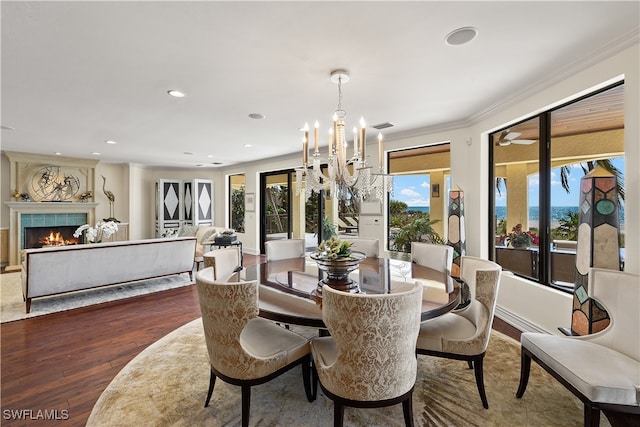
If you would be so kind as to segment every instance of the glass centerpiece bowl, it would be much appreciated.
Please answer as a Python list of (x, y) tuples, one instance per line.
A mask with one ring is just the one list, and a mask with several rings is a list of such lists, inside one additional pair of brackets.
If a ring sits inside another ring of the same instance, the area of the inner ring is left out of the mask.
[(337, 290), (353, 293), (359, 293), (360, 291), (358, 283), (353, 281), (349, 276), (350, 273), (358, 268), (361, 261), (365, 259), (366, 255), (360, 252), (351, 251), (349, 242), (342, 241), (332, 236), (331, 238), (321, 243), (315, 252), (310, 255), (310, 258), (316, 261), (319, 269), (325, 273), (325, 278), (318, 282), (318, 286), (313, 296), (316, 301), (321, 298), (322, 286), (325, 284)]

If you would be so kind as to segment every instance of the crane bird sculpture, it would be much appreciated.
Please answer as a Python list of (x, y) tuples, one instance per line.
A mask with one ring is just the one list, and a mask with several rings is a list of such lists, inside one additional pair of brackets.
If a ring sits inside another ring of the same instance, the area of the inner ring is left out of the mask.
[(113, 193), (105, 188), (106, 186), (106, 178), (103, 174), (102, 176), (103, 180), (103, 184), (102, 188), (103, 192), (109, 201), (110, 209), (110, 217), (105, 219), (102, 219), (106, 222), (111, 221), (119, 223), (120, 221), (115, 218), (114, 215), (114, 207), (115, 197)]

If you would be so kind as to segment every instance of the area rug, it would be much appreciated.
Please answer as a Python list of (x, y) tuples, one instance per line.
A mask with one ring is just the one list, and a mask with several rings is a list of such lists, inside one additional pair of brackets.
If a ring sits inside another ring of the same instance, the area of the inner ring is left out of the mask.
[(25, 304), (22, 294), (20, 273), (7, 273), (0, 275), (0, 323), (23, 319), (116, 300), (180, 287), (192, 284), (188, 273), (122, 284), (47, 297), (33, 299), (30, 313), (25, 313)]
[[(209, 371), (201, 319), (197, 319), (172, 332), (143, 351), (116, 376), (97, 401), (86, 426), (121, 426), (134, 425), (157, 426), (235, 426), (241, 424), (241, 388), (217, 380), (209, 408), (203, 407), (208, 385)], [(476, 387), (473, 371), (468, 369), (466, 362), (419, 356), (418, 373), (413, 400), (415, 425), (420, 426), (582, 426), (582, 404), (536, 364), (532, 368), (528, 389), (522, 399), (515, 398), (519, 377), (520, 362), (519, 343), (495, 330), (492, 335), (484, 366), (486, 392), (490, 406), (488, 410), (483, 409)], [(267, 383), (252, 388), (250, 426), (332, 426), (333, 404), (318, 388), (318, 399), (310, 404), (306, 399), (299, 368), (294, 369)], [(404, 426), (401, 405), (391, 407), (370, 409), (345, 408), (345, 426)], [(295, 330), (309, 337), (317, 335), (317, 330), (291, 326)], [(610, 425), (602, 415), (601, 426)]]

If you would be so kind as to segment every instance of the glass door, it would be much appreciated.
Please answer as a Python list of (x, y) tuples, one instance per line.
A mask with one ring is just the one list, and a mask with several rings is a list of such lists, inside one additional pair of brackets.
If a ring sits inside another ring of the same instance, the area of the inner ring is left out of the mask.
[(296, 238), (305, 238), (307, 251), (314, 250), (323, 236), (322, 228), (325, 209), (325, 200), (322, 194), (313, 193), (306, 202), (303, 190), (298, 196), (295, 190), (295, 170), (285, 170), (261, 174), (260, 220), (261, 226), (261, 240), (260, 245), (261, 253), (264, 253), (264, 243), (270, 240)]

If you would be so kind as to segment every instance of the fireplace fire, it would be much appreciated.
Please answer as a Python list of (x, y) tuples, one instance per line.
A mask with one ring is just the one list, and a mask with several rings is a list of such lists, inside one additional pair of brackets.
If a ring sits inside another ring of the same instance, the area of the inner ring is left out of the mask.
[(77, 228), (77, 226), (53, 226), (49, 227), (24, 227), (24, 249), (37, 248), (56, 246), (75, 245), (80, 243), (78, 238), (74, 237), (73, 234)]

